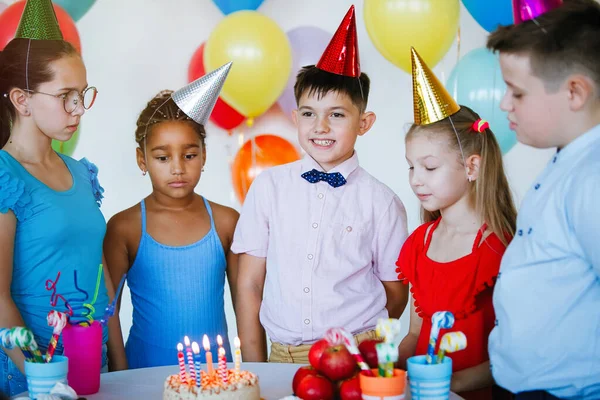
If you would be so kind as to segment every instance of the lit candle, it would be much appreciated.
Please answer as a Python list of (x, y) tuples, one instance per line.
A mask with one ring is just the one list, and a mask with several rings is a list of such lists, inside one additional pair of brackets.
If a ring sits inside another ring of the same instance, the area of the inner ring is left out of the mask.
[(184, 336), (184, 342), (186, 349), (187, 358), (188, 366), (190, 373), (190, 378), (192, 385), (196, 380), (196, 376), (193, 358), (191, 346), (190, 348), (190, 340), (188, 336)]
[(205, 350), (205, 354), (208, 374), (211, 375), (214, 371), (213, 365), (212, 354), (210, 351), (210, 345), (209, 340), (207, 335), (203, 335), (203, 346)]
[(178, 352), (177, 354), (179, 363), (180, 375), (180, 379), (183, 384), (187, 383), (186, 375), (185, 362), (183, 352), (183, 345), (180, 343), (178, 343), (177, 348)]
[(235, 337), (234, 341), (235, 351), (234, 355), (235, 369), (235, 373), (237, 377), (240, 374), (241, 370), (241, 351), (240, 349), (241, 345), (240, 341), (238, 337)]
[(218, 370), (223, 384), (227, 384), (228, 382), (228, 372), (226, 358), (225, 354), (225, 350), (223, 347), (219, 347), (218, 354)]
[(198, 343), (194, 342), (192, 344), (192, 349), (194, 356), (195, 369), (196, 377), (196, 387), (200, 387), (201, 379), (200, 380), (201, 374), (200, 375), (201, 370), (200, 353), (200, 349)]

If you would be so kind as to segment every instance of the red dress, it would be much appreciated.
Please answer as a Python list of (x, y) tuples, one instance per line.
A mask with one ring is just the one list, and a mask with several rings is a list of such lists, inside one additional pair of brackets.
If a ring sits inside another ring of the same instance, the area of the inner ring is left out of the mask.
[[(416, 349), (415, 355), (427, 354), (432, 314), (438, 311), (451, 311), (455, 317), (454, 327), (449, 330), (442, 329), (439, 334), (440, 339), (447, 331), (461, 331), (467, 336), (467, 349), (449, 355), (453, 362), (453, 372), (476, 366), (489, 360), (488, 349), (488, 337), (495, 324), (495, 315), (492, 304), (492, 289), (499, 270), (501, 259), (506, 247), (493, 232), (482, 243), (481, 239), (486, 225), (479, 230), (471, 253), (454, 261), (442, 263), (431, 260), (427, 255), (432, 235), (442, 218), (438, 218), (436, 221), (424, 224), (415, 230), (404, 243), (397, 262), (399, 277), (406, 284), (410, 283), (416, 311), (423, 321)], [(467, 400), (492, 399), (492, 387), (474, 391), (459, 394)]]

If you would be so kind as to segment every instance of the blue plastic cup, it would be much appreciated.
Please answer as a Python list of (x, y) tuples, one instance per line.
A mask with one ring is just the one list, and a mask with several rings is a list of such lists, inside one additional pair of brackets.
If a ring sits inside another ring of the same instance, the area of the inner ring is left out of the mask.
[(411, 395), (413, 400), (449, 400), (452, 371), (452, 360), (448, 357), (444, 357), (443, 362), (439, 364), (426, 364), (426, 356), (422, 356), (416, 356), (412, 357), (407, 360), (407, 366), (408, 378)]
[(54, 355), (50, 363), (36, 363), (25, 360), (25, 372), (28, 388), (29, 395), (30, 399), (35, 399), (42, 394), (49, 394), (50, 390), (59, 382), (67, 384), (68, 363), (68, 358), (64, 356)]

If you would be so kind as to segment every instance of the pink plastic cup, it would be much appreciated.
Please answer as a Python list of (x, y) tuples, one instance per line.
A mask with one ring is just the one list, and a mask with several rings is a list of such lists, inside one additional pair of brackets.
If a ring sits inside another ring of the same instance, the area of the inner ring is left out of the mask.
[(64, 354), (68, 359), (68, 384), (76, 391), (78, 395), (90, 395), (98, 392), (100, 387), (100, 376), (102, 360), (102, 327), (99, 322), (94, 321), (91, 326), (72, 325), (67, 324), (62, 333), (64, 349)]

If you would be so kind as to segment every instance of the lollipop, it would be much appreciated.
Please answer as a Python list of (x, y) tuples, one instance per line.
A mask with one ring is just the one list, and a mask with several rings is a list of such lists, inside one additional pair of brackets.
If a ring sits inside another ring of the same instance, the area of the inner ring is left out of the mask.
[(451, 312), (447, 311), (440, 311), (434, 313), (431, 318), (432, 322), (429, 341), (428, 348), (426, 356), (426, 360), (427, 364), (432, 364), (435, 353), (435, 349), (439, 334), (440, 329), (451, 329), (455, 321), (454, 316)]
[(365, 371), (366, 375), (373, 376), (373, 374), (369, 367), (364, 360), (360, 352), (357, 347), (353, 336), (348, 332), (342, 328), (332, 328), (327, 331), (325, 335), (325, 339), (332, 345), (339, 344), (344, 344), (350, 353), (351, 353), (361, 370)]
[(47, 316), (47, 322), (49, 326), (53, 327), (53, 334), (49, 344), (48, 349), (46, 353), (46, 362), (50, 363), (56, 348), (60, 334), (67, 323), (67, 318), (66, 314), (55, 310), (51, 310)]
[(451, 353), (463, 350), (467, 347), (467, 339), (464, 333), (459, 331), (460, 332), (450, 332), (443, 335), (440, 343), (439, 350), (437, 357), (437, 363), (442, 363), (444, 357), (446, 353)]

